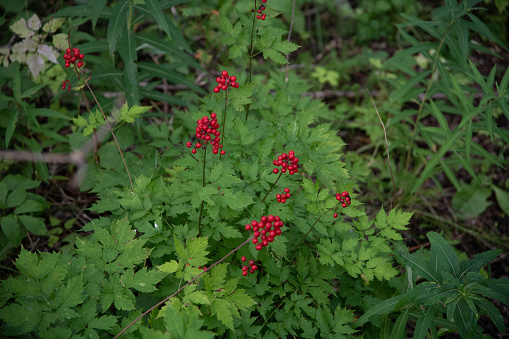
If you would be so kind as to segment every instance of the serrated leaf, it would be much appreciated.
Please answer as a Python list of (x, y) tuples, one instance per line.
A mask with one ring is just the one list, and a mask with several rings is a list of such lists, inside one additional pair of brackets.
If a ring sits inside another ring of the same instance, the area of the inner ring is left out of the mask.
[(196, 291), (186, 295), (183, 300), (185, 304), (187, 301), (191, 302), (195, 304), (202, 304), (211, 305), (211, 303), (207, 295), (204, 291)]
[(41, 22), (38, 16), (34, 13), (30, 18), (28, 21), (28, 27), (33, 30), (35, 31), (39, 30), (41, 26)]
[(233, 319), (231, 310), (229, 308), (229, 304), (227, 301), (218, 298), (213, 302), (211, 310), (212, 310), (212, 314), (216, 314), (218, 319), (224, 325), (232, 330), (234, 329), (233, 324)]
[(252, 197), (246, 193), (242, 192), (243, 191), (238, 191), (234, 193), (230, 190), (224, 190), (224, 198), (228, 206), (229, 207), (234, 210), (240, 210), (248, 206), (253, 203)]
[[(47, 33), (54, 33), (62, 26), (66, 19), (67, 18), (60, 18), (52, 17), (49, 22), (45, 23), (43, 27), (43, 31)], [(60, 34), (65, 34), (63, 35), (67, 36), (66, 34), (62, 33)], [(58, 48), (56, 45), (55, 46)]]
[(88, 328), (91, 328), (104, 330), (108, 330), (114, 327), (117, 323), (117, 317), (110, 315), (104, 315), (98, 318), (95, 317), (88, 322), (87, 325)]
[(35, 34), (36, 33), (28, 28), (26, 20), (22, 18), (13, 23), (10, 27), (11, 30), (22, 38), (29, 38)]
[(35, 80), (38, 76), (44, 67), (44, 61), (41, 56), (37, 55), (38, 54), (33, 54), (27, 59), (27, 63), (32, 74)]
[(501, 189), (494, 185), (492, 185), (492, 187), (495, 192), (496, 197), (498, 205), (505, 214), (507, 216), (509, 216), (509, 193)]
[(43, 44), (42, 44), (38, 46), (37, 52), (40, 54), (44, 56), (50, 61), (56, 64), (58, 63), (57, 58), (57, 52), (51, 47), (47, 45)]
[(169, 274), (176, 272), (179, 266), (179, 264), (177, 261), (173, 260), (169, 261), (171, 262), (167, 262), (162, 265), (157, 266), (157, 268), (161, 271), (167, 273), (171, 273)]

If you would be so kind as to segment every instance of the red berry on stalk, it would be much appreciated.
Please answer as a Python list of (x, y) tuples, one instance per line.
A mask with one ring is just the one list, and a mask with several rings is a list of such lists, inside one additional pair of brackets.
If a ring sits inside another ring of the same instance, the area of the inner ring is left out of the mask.
[(260, 251), (263, 247), (261, 244), (257, 244), (255, 248), (256, 248), (256, 250)]
[(220, 89), (219, 85), (218, 87), (214, 87), (213, 91), (216, 93), (219, 93), (221, 89)]
[(225, 153), (225, 151), (223, 150), (219, 153), (222, 155), (226, 154)]
[(276, 168), (274, 168), (273, 171), (274, 174), (276, 174), (280, 171)]
[(236, 81), (236, 76), (231, 76), (230, 79), (233, 83), (234, 82)]
[[(244, 256), (242, 256), (241, 259), (242, 262), (245, 262), (246, 261), (246, 257)], [(246, 268), (247, 268), (247, 267), (246, 266)]]
[(228, 72), (225, 70), (222, 71), (222, 76), (224, 77), (228, 77)]
[(196, 148), (195, 150), (194, 148), (191, 152), (194, 154), (198, 153), (197, 152)]
[(338, 217), (338, 214), (336, 213), (335, 212), (333, 217), (336, 218)]
[(192, 147), (192, 143), (191, 142), (187, 142), (186, 145), (188, 148)]
[(247, 276), (248, 274), (248, 273), (245, 269), (242, 273), (243, 276)]
[(342, 206), (343, 208), (347, 207), (347, 203), (343, 203)]
[(251, 225), (247, 224), (246, 226), (245, 224), (245, 228), (247, 231), (251, 230)]

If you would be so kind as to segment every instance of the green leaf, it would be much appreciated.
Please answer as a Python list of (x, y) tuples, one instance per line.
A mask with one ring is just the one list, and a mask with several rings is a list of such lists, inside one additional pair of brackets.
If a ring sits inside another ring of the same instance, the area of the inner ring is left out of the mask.
[(404, 309), (398, 317), (394, 326), (392, 329), (391, 334), (391, 339), (397, 339), (402, 338), (406, 335), (405, 329), (408, 318), (408, 314), (410, 310), (411, 309)]
[(108, 315), (104, 315), (100, 317), (99, 318), (95, 317), (90, 320), (87, 324), (87, 327), (90, 328), (104, 330), (109, 330), (116, 326), (117, 322), (117, 318), (116, 316)]
[(101, 12), (104, 7), (106, 3), (106, 0), (93, 0), (92, 4), (91, 5), (92, 9), (91, 7), (92, 14), (91, 12), (92, 26), (94, 33), (95, 31), (95, 27), (98, 20), (100, 16)]
[(133, 123), (135, 119), (140, 118), (141, 114), (145, 113), (150, 110), (153, 106), (141, 106), (135, 105), (131, 107), (129, 107), (127, 101), (122, 107), (120, 111), (120, 116), (119, 121), (124, 121), (128, 123)]
[(58, 292), (56, 300), (60, 303), (60, 308), (67, 308), (74, 307), (83, 302), (86, 296), (84, 293), (84, 284), (82, 280), (81, 275), (73, 278), (69, 279), (67, 285), (61, 288)]
[(157, 270), (153, 270), (147, 271), (147, 267), (145, 267), (135, 273), (133, 279), (129, 283), (125, 282), (126, 288), (133, 288), (141, 292), (152, 292), (158, 289), (155, 286), (163, 279), (166, 274)]
[(113, 58), (113, 52), (116, 47), (118, 39), (122, 36), (122, 33), (127, 31), (127, 23), (129, 7), (129, 0), (120, 0), (115, 6), (111, 15), (110, 19), (108, 23), (107, 32), (107, 40), (109, 44), (109, 53)]
[(6, 208), (11, 208), (16, 207), (20, 205), (26, 200), (28, 195), (25, 189), (21, 188), (20, 190), (19, 188), (12, 190), (7, 198), (6, 204)]
[(483, 298), (474, 301), (478, 306), (486, 311), (490, 317), (493, 322), (496, 326), (500, 333), (505, 333), (505, 328), (504, 319), (497, 307), (495, 306), (489, 301)]
[(240, 210), (244, 208), (245, 208), (253, 203), (252, 197), (246, 193), (245, 193), (241, 191), (237, 191), (233, 194), (232, 190), (227, 189), (229, 190), (225, 190), (221, 191), (224, 193), (224, 198), (228, 206), (229, 207), (234, 210)]
[(11, 214), (8, 215), (0, 219), (0, 223), (2, 231), (10, 242), (14, 245), (18, 245), (21, 240), (21, 230), (15, 215)]
[(18, 119), (18, 110), (14, 110), (11, 112), (12, 114), (7, 124), (7, 126), (5, 134), (5, 143), (6, 149), (9, 145), (9, 143), (15, 130)]
[(506, 216), (509, 216), (509, 193), (501, 189), (494, 185), (491, 186), (495, 192), (496, 198), (499, 206)]
[(161, 271), (167, 273), (171, 273), (169, 274), (176, 272), (179, 266), (179, 264), (177, 261), (173, 260), (169, 261), (171, 262), (167, 262), (162, 265), (157, 266), (157, 268)]
[(19, 215), (18, 217), (22, 224), (32, 233), (36, 235), (46, 235), (47, 231), (46, 227), (42, 218), (35, 217), (26, 215)]
[(457, 279), (459, 275), (459, 260), (454, 250), (451, 246), (442, 236), (435, 232), (428, 232), (427, 236), (433, 248), (436, 253), (439, 262), (445, 270), (452, 273)]
[(462, 272), (458, 279), (461, 281), (465, 277), (467, 273), (472, 272), (478, 272), (484, 266), (488, 264), (492, 261), (499, 255), (502, 253), (502, 250), (495, 249), (474, 255), (474, 259), (471, 260), (467, 263), (462, 262), (461, 268)]
[(126, 31), (121, 38), (120, 55), (124, 62), (124, 84), (126, 92), (126, 97), (128, 101), (131, 106), (138, 105), (140, 100), (139, 95), (139, 88), (138, 71), (137, 66), (135, 62), (137, 59), (136, 46), (136, 37), (134, 33), (130, 31)]
[(464, 217), (475, 217), (483, 213), (490, 204), (488, 201), (489, 196), (491, 195), (491, 191), (487, 188), (483, 188), (480, 184), (473, 181), (473, 182), (469, 184), (462, 182), (460, 184), (460, 190), (453, 195), (452, 202), (452, 207), (461, 213)]
[(171, 34), (165, 17), (161, 7), (158, 0), (144, 0), (147, 7), (151, 14), (152, 15), (159, 26), (168, 36), (168, 38), (171, 38)]
[(232, 313), (230, 309), (230, 304), (226, 301), (222, 299), (216, 298), (212, 304), (211, 310), (213, 315), (216, 314), (219, 321), (224, 325), (232, 330), (234, 329), (233, 324), (233, 320)]
[(441, 280), (437, 270), (434, 270), (430, 264), (417, 256), (417, 254), (408, 254), (404, 253), (400, 254), (405, 263), (411, 267), (418, 270), (418, 274), (422, 275), (427, 280), (434, 283), (439, 284), (441, 283)]
[(427, 308), (429, 309), (424, 310), (424, 315), (422, 315), (418, 318), (414, 332), (414, 338), (417, 339), (425, 339), (433, 319), (436, 309), (437, 308), (433, 305), (432, 305)]
[(398, 303), (403, 296), (399, 294), (398, 296), (387, 299), (379, 303), (370, 309), (365, 313), (354, 323), (354, 327), (358, 327), (367, 322), (371, 316), (376, 315), (380, 315), (390, 313)]

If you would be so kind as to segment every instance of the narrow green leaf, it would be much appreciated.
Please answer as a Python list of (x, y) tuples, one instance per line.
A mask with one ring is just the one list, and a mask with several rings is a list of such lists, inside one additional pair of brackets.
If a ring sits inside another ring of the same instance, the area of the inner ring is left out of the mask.
[(127, 23), (129, 7), (129, 0), (120, 0), (115, 6), (112, 13), (108, 24), (107, 31), (107, 40), (109, 44), (109, 48), (110, 56), (113, 56), (113, 52), (116, 47), (118, 39), (121, 37), (122, 33), (127, 31)]
[(121, 42), (120, 54), (124, 62), (124, 84), (126, 92), (126, 97), (130, 106), (139, 105), (140, 100), (139, 95), (139, 88), (138, 71), (137, 66), (135, 62), (137, 60), (136, 45), (136, 37), (134, 33), (130, 31), (126, 31), (123, 36)]
[(404, 337), (406, 333), (405, 329), (408, 318), (409, 310), (411, 309), (405, 309), (398, 317), (394, 326), (391, 332), (391, 338), (396, 339), (404, 338)]
[(450, 244), (445, 240), (442, 236), (435, 232), (428, 232), (427, 236), (430, 241), (431, 245), (435, 250), (437, 254), (438, 259), (441, 264), (446, 270), (450, 272), (458, 279), (459, 273), (459, 261), (457, 256)]
[(406, 264), (418, 270), (418, 274), (419, 274), (426, 278), (429, 282), (433, 282), (440, 285), (440, 281), (437, 275), (438, 272), (434, 271), (428, 263), (421, 259), (409, 254), (401, 254), (401, 257), (405, 260)]
[(501, 189), (496, 186), (492, 185), (492, 187), (495, 192), (496, 198), (499, 206), (505, 214), (507, 216), (509, 216), (509, 193)]
[(436, 308), (434, 305), (430, 305), (428, 309), (424, 311), (424, 315), (423, 315), (418, 318), (414, 332), (414, 339), (425, 339), (428, 332), (428, 330), (432, 322)]
[(158, 0), (144, 0), (147, 7), (150, 12), (155, 20), (163, 31), (168, 35), (168, 38), (171, 38), (171, 35), (165, 16), (161, 7)]
[(424, 181), (428, 179), (431, 174), (431, 172), (449, 149), (453, 146), (457, 139), (463, 132), (458, 128), (456, 128), (455, 131), (442, 146), (440, 149), (427, 164), (425, 168), (419, 177), (411, 192), (415, 193), (420, 186), (424, 183)]
[(91, 7), (92, 15), (91, 13), (93, 31), (95, 32), (95, 26), (106, 3), (106, 0), (93, 0)]
[(480, 300), (475, 300), (475, 302), (478, 306), (486, 311), (495, 325), (499, 331), (501, 333), (505, 333), (505, 328), (504, 319), (497, 307), (495, 306), (489, 301), (485, 299), (478, 299)]
[(394, 308), (402, 297), (402, 295), (398, 295), (400, 296), (393, 297), (383, 301), (373, 307), (365, 313), (355, 322), (354, 327), (358, 327), (367, 322), (371, 316), (376, 315), (387, 314), (394, 310)]
[[(485, 252), (476, 254), (472, 260), (465, 264), (461, 267), (463, 271), (459, 277), (460, 282), (465, 275), (470, 272), (478, 272), (484, 266), (488, 264), (492, 261), (499, 255), (502, 253), (502, 250), (497, 249), (493, 249)], [(508, 203), (509, 205), (509, 200)]]
[(10, 141), (15, 130), (18, 119), (18, 110), (15, 110), (11, 111), (11, 115), (12, 114), (7, 124), (7, 126), (5, 134), (5, 144), (6, 148), (8, 148)]
[(472, 121), (469, 121), (467, 125), (467, 127), (465, 139), (466, 160), (468, 162), (470, 161), (470, 157), (471, 143), (472, 139), (473, 125)]

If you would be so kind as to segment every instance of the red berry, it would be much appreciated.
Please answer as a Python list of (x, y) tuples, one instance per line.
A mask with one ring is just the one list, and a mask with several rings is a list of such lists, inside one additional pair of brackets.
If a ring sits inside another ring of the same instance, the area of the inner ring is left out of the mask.
[(70, 54), (71, 53), (71, 49), (69, 48), (66, 49), (66, 54)]
[(79, 54), (78, 57), (79, 60), (82, 60), (84, 58), (84, 54)]
[(247, 263), (251, 266), (254, 265), (254, 260), (251, 260)]
[(255, 269), (256, 271), (258, 267), (256, 266), (258, 265), (251, 265), (251, 270), (255, 271)]
[(261, 20), (265, 20), (266, 19), (266, 15), (264, 14), (261, 15)]
[(188, 148), (192, 147), (192, 143), (191, 142), (187, 142), (186, 145)]
[(196, 143), (195, 146), (197, 148), (201, 148), (202, 146), (202, 144), (200, 143)]
[(280, 171), (276, 168), (274, 168), (273, 171), (274, 174), (276, 174)]
[(225, 151), (223, 150), (219, 153), (222, 155), (226, 154), (225, 153)]
[(221, 85), (221, 89), (224, 90), (228, 89), (227, 88), (227, 86), (228, 85), (225, 84)]
[(194, 154), (196, 154), (197, 150), (195, 149), (193, 149), (192, 152)]
[(217, 114), (216, 116), (216, 113), (212, 112), (214, 113), (211, 113), (211, 118), (214, 118), (212, 119), (216, 118)]
[(257, 15), (256, 18), (259, 19), (262, 17), (259, 15)]
[(243, 276), (247, 276), (248, 274), (248, 272), (247, 271), (243, 271), (242, 274)]
[[(241, 259), (242, 262), (245, 262), (246, 261), (246, 257), (244, 256), (242, 256)], [(246, 268), (247, 270), (247, 267)]]
[(259, 244), (258, 245), (257, 244), (255, 248), (257, 249), (255, 250), (260, 250), (264, 247), (260, 244)]
[(258, 243), (258, 239), (257, 238), (253, 238), (252, 242), (253, 244), (257, 244)]
[(231, 76), (230, 79), (233, 83), (234, 82), (236, 81), (236, 76)]
[(343, 203), (342, 206), (343, 208), (347, 207), (347, 203)]
[(222, 71), (222, 76), (224, 77), (228, 77), (228, 72), (225, 70)]
[(81, 68), (82, 67), (84, 63), (82, 61), (78, 61), (77, 66), (79, 68)]
[(246, 226), (245, 224), (245, 228), (248, 232), (251, 228), (251, 225), (247, 224)]
[(207, 269), (207, 267), (204, 266), (203, 269), (205, 272)]
[(220, 89), (219, 85), (218, 87), (214, 87), (213, 91), (216, 93), (219, 93), (221, 89)]
[(334, 213), (334, 218), (337, 218), (338, 216), (338, 214), (336, 213)]
[(284, 191), (285, 193), (289, 193), (290, 191), (290, 189), (289, 188), (285, 188)]

